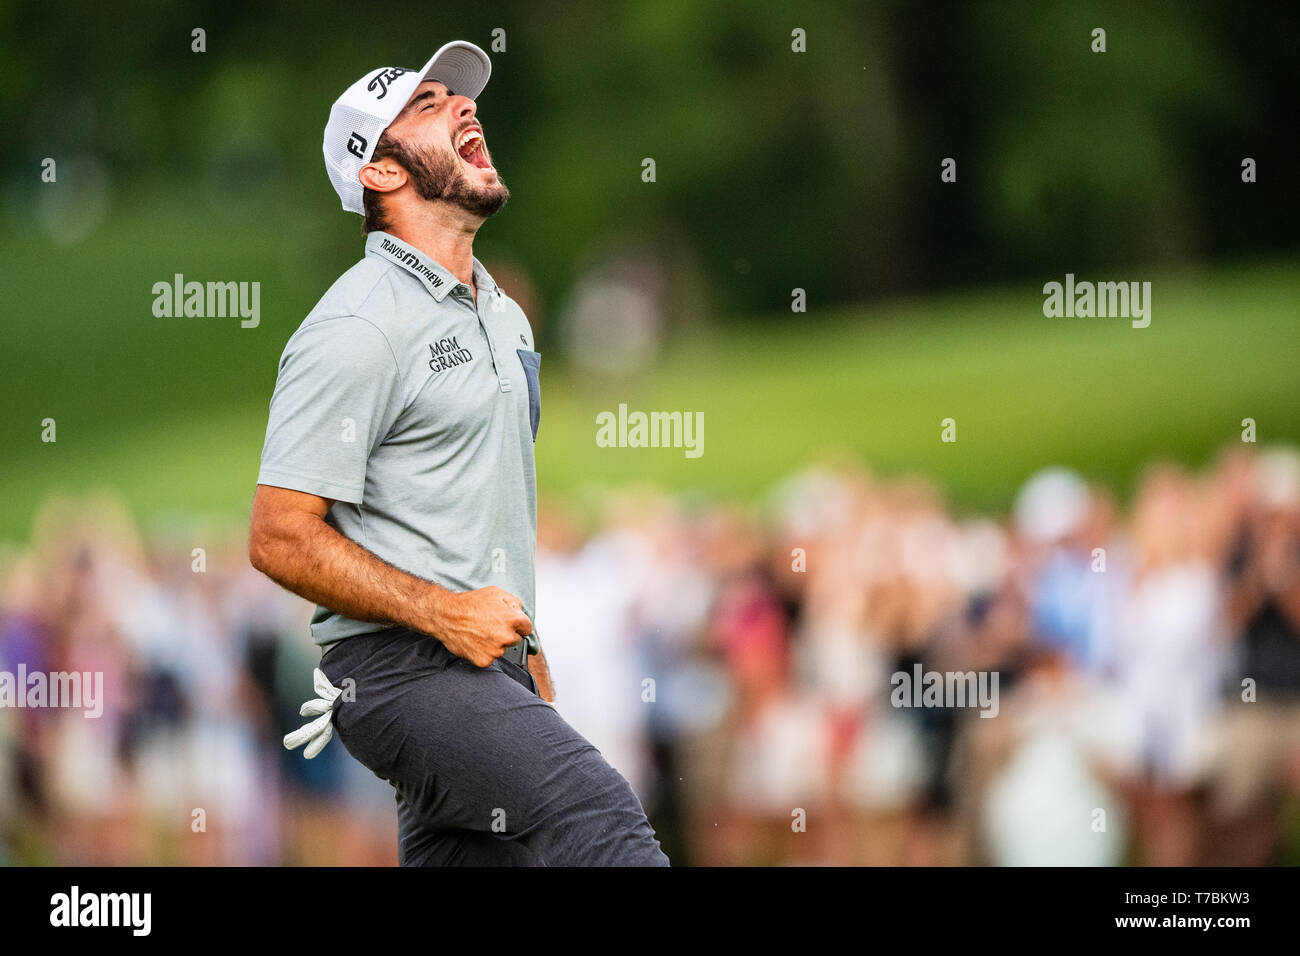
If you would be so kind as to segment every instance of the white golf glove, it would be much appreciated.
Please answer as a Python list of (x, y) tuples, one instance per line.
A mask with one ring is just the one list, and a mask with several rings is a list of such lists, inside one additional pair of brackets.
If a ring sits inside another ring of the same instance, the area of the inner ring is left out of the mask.
[(305, 702), (299, 710), (302, 717), (316, 717), (311, 722), (284, 737), (283, 742), (286, 749), (292, 750), (306, 743), (304, 755), (307, 760), (317, 756), (333, 736), (332, 718), (334, 705), (341, 692), (339, 688), (334, 687), (319, 668), (315, 668), (313, 674), (314, 688), (318, 698)]

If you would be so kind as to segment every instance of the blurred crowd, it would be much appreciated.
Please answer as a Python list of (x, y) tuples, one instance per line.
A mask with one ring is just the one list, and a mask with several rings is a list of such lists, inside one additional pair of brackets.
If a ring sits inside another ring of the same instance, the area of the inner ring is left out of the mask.
[[(1122, 509), (1113, 493), (1059, 467), (1029, 476), (1006, 517), (959, 514), (924, 480), (877, 478), (853, 464), (819, 465), (789, 478), (751, 508), (640, 489), (614, 492), (587, 506), (543, 500), (537, 566), (537, 627), (555, 678), (558, 709), (631, 780), (676, 865), (1241, 864), (1300, 863), (1300, 456), (1293, 448), (1240, 445), (1196, 473), (1168, 463), (1149, 468)], [(104, 714), (95, 720), (74, 709), (0, 708), (0, 863), (377, 864), (395, 863), (395, 812), (389, 787), (355, 763), (336, 740), (311, 762), (281, 748), (281, 736), (298, 725), (318, 653), (308, 635), (309, 606), (248, 567), (242, 527), (222, 537), (178, 520), (142, 532), (112, 496), (50, 500), (25, 546), (0, 555), (0, 670), (103, 672)], [(996, 708), (940, 700), (923, 707), (898, 692), (899, 674), (995, 674)]]

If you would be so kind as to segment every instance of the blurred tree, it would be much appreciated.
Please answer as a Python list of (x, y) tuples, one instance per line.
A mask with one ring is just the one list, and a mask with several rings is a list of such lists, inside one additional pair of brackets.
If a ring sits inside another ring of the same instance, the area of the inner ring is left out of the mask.
[[(116, 184), (205, 199), (216, 212), (322, 238), (321, 282), (357, 251), (357, 235), (339, 212), (320, 165), (319, 137), (332, 100), (362, 71), (389, 63), (414, 65), (439, 43), (460, 36), (490, 48), (496, 28), (506, 40), (479, 110), (513, 197), (510, 213), (483, 230), (483, 247), (531, 268), (544, 303), (560, 299), (587, 257), (619, 238), (675, 244), (672, 259), (697, 261), (717, 309), (787, 315), (791, 288), (803, 287), (814, 306), (913, 288), (1134, 265), (1295, 245), (1300, 190), (1279, 188), (1295, 157), (1293, 8), (1210, 3), (1068, 6), (995, 2), (961, 5), (750, 2), (562, 3), (324, 4), (136, 3), (129, 6), (29, 2), (0, 6), (0, 49), (6, 58), (0, 120), (19, 140), (11, 182), (48, 155), (88, 151), (106, 163)], [(1260, 162), (1259, 187), (1240, 184), (1240, 160), (1249, 154)], [(957, 159), (957, 183), (939, 182), (942, 158)], [(1107, 28), (1108, 52), (1091, 52), (1090, 30)], [(207, 32), (207, 52), (191, 52), (191, 30)], [(656, 182), (641, 181), (642, 159), (656, 160)], [(269, 213), (276, 202), (294, 211), (288, 223)], [(806, 34), (806, 53), (791, 49), (796, 27)]]

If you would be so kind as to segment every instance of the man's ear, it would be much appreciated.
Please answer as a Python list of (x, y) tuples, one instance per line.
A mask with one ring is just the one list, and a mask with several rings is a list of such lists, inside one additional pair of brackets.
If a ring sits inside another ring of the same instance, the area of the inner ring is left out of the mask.
[(360, 182), (364, 188), (384, 193), (396, 190), (407, 182), (407, 173), (401, 166), (390, 157), (384, 157), (374, 162), (368, 163), (361, 167), (358, 176)]

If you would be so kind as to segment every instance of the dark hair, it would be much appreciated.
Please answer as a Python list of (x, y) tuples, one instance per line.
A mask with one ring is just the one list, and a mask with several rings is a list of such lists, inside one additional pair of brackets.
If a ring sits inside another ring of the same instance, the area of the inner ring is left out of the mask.
[[(384, 208), (382, 193), (363, 187), (363, 208), (364, 212), (363, 233), (368, 234), (374, 231), (387, 231), (388, 225)], [(385, 130), (377, 142), (370, 162), (390, 157), (397, 158), (401, 163), (403, 151), (398, 143)]]

